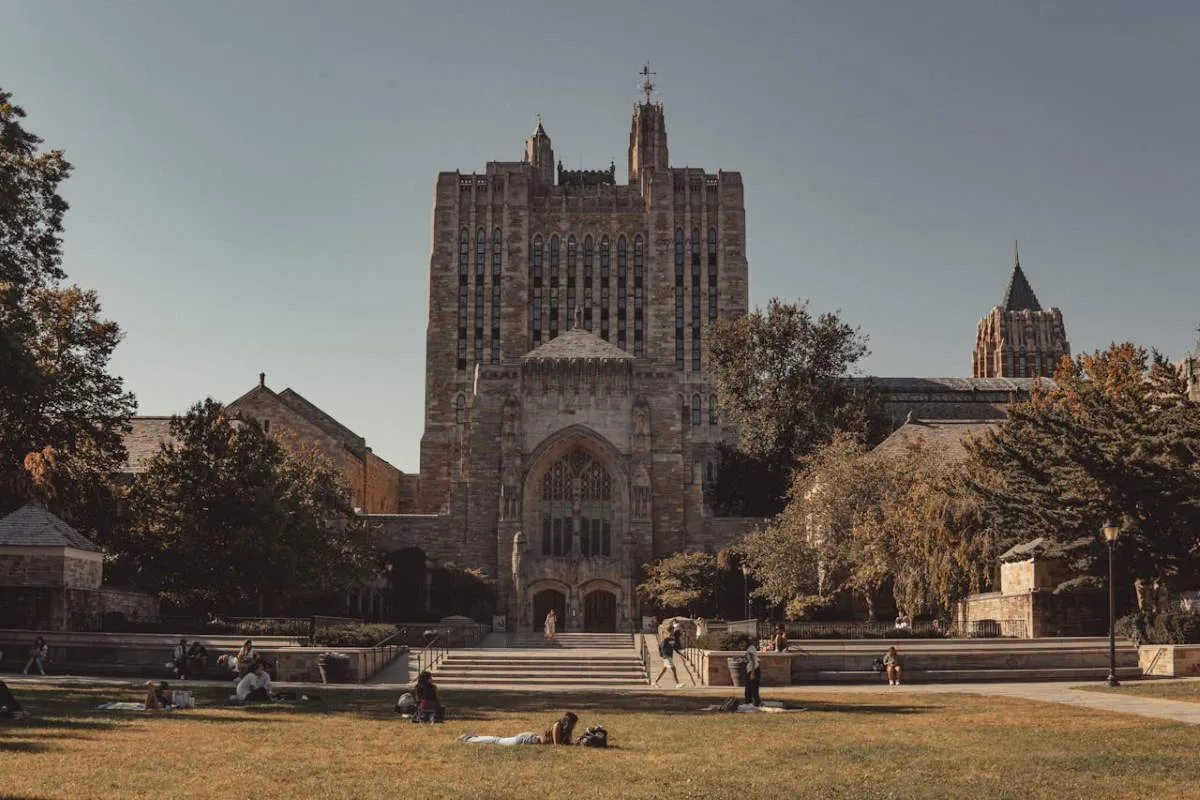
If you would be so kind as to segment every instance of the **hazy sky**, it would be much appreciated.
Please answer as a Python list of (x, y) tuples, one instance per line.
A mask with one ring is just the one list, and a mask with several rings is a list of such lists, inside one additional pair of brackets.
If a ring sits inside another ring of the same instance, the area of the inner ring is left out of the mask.
[(27, 126), (72, 160), (64, 265), (73, 281), (99, 290), (107, 313), (127, 332), (113, 362), (147, 414), (178, 413), (206, 395), (228, 402), (253, 386), (261, 369), (277, 391), (290, 386), (365, 437), (377, 454), (415, 472), (422, 425), (426, 286), (433, 182), (438, 170), (482, 171), (487, 160), (517, 160), (538, 112), (566, 166), (602, 168), (615, 159), (621, 180), (640, 65), (649, 58), (664, 102), (673, 164), (740, 170), (745, 180), (751, 300), (810, 298), (816, 310), (836, 309), (871, 336), (866, 371), (879, 375), (969, 376), (976, 321), (1001, 300), (1017, 238), (1024, 268), (1043, 305), (1062, 307), (1073, 350), (1090, 350), (1127, 338), (1178, 356), (1193, 345), (1200, 316), (1200, 105), (1200, 2), (1063, 1), (827, 2), (399, 2), (0, 0), (0, 82), (28, 112)]

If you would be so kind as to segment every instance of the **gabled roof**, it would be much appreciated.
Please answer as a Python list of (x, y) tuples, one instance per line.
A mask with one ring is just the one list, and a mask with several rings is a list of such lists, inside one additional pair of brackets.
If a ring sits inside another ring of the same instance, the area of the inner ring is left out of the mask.
[(1039, 537), (1034, 540), (1018, 544), (1012, 547), (999, 556), (999, 561), (1003, 563), (1021, 561), (1042, 557), (1051, 558), (1061, 558), (1081, 549), (1088, 547), (1092, 544), (1092, 539), (1088, 537), (1082, 537), (1069, 542), (1063, 543), (1044, 537)]
[(546, 360), (574, 360), (578, 359), (631, 361), (635, 358), (630, 354), (582, 327), (577, 327), (566, 331), (548, 342), (523, 355), (523, 361)]
[(130, 432), (124, 435), (123, 440), (128, 454), (122, 471), (128, 474), (139, 474), (145, 472), (151, 459), (158, 453), (161, 444), (174, 442), (170, 430), (171, 416), (139, 416), (129, 419)]
[(352, 443), (361, 446), (365, 446), (365, 440), (301, 395), (290, 388), (286, 388), (276, 395), (281, 402), (313, 424), (327, 433), (345, 443)]
[(933, 420), (925, 421), (912, 419), (893, 432), (872, 451), (887, 458), (900, 458), (909, 447), (922, 440), (942, 464), (951, 465), (960, 463), (967, 458), (966, 439), (981, 436), (1000, 420)]
[(1058, 387), (1052, 378), (1041, 377), (1025, 378), (1008, 378), (1004, 377), (984, 378), (952, 377), (873, 377), (851, 378), (851, 381), (869, 382), (881, 391), (889, 393), (978, 392), (1017, 392), (1030, 393), (1036, 384), (1050, 391)]
[(1013, 271), (1006, 289), (1002, 306), (1004, 311), (1038, 311), (1042, 310), (1037, 298), (1021, 268), (1019, 261), (1019, 255), (1014, 244), (1014, 260)]
[(100, 548), (59, 518), (39, 505), (30, 504), (0, 519), (0, 546), (27, 547), (68, 547), (87, 551), (100, 552)]

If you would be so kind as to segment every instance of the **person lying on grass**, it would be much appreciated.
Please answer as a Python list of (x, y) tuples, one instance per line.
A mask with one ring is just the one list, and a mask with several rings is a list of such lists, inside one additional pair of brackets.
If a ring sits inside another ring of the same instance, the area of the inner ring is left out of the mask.
[(568, 711), (543, 734), (528, 732), (520, 733), (511, 737), (483, 736), (470, 733), (463, 734), (457, 741), (465, 743), (485, 743), (509, 746), (517, 745), (538, 744), (570, 745), (574, 744), (572, 737), (574, 727), (577, 721), (577, 715), (572, 712)]

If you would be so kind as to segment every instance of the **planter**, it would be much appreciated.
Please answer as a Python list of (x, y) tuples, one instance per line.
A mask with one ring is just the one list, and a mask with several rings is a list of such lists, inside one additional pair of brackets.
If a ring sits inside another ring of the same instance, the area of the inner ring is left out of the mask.
[(1142, 645), (1138, 647), (1138, 655), (1139, 667), (1145, 676), (1176, 677), (1200, 675), (1200, 645), (1167, 645)]
[(330, 652), (319, 655), (317, 659), (317, 664), (321, 677), (322, 683), (348, 683), (349, 679), (351, 656), (340, 653)]
[(745, 668), (747, 662), (745, 658), (735, 657), (726, 658), (726, 663), (728, 668), (732, 686), (745, 686), (746, 677)]

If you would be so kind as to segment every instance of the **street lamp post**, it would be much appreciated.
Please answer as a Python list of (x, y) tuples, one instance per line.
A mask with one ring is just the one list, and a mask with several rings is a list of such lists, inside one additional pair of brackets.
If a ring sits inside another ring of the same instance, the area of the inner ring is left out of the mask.
[(1114, 522), (1106, 522), (1102, 528), (1103, 537), (1108, 549), (1108, 556), (1109, 578), (1108, 584), (1109, 594), (1109, 642), (1110, 668), (1106, 683), (1110, 687), (1116, 687), (1120, 685), (1116, 675), (1115, 636), (1115, 597), (1114, 574), (1114, 546), (1119, 534), (1119, 528)]
[(743, 564), (741, 568), (744, 580), (745, 614), (745, 619), (751, 619), (751, 600), (749, 588), (749, 569), (747, 565)]

